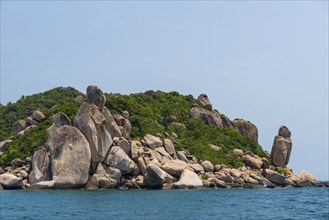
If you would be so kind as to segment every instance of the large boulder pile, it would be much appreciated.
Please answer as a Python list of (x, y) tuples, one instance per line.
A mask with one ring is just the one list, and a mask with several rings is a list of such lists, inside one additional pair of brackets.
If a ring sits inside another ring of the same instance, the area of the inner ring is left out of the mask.
[[(8, 189), (17, 188), (40, 189), (67, 188), (104, 189), (120, 188), (125, 189), (156, 188), (192, 188), (209, 187), (228, 188), (235, 187), (254, 188), (293, 187), (316, 186), (316, 178), (305, 170), (296, 176), (285, 166), (289, 160), (291, 149), (290, 131), (285, 127), (281, 127), (278, 135), (275, 139), (272, 151), (271, 158), (262, 158), (250, 152), (246, 152), (240, 149), (233, 149), (232, 154), (245, 164), (239, 168), (230, 168), (223, 164), (214, 164), (210, 161), (200, 161), (186, 150), (176, 151), (172, 139), (148, 134), (139, 140), (130, 140), (131, 125), (129, 118), (129, 113), (125, 111), (120, 114), (112, 115), (105, 105), (105, 97), (102, 91), (96, 86), (88, 86), (87, 91), (87, 102), (82, 103), (72, 125), (70, 119), (63, 113), (57, 113), (52, 118), (53, 124), (47, 131), (47, 140), (44, 146), (36, 150), (32, 158), (28, 158), (24, 161), (16, 159), (13, 167), (6, 167), (0, 174), (0, 188)], [(250, 137), (257, 140), (257, 128), (250, 123), (241, 120), (232, 122), (212, 109), (212, 104), (204, 94), (199, 97), (199, 102), (207, 108), (205, 109), (195, 106), (190, 109), (190, 117), (199, 117), (211, 124), (216, 123), (219, 127), (229, 124), (236, 127), (242, 135)], [(23, 129), (24, 121), (16, 124), (17, 130)], [(217, 145), (209, 145), (213, 150), (220, 150)], [(165, 120), (175, 121), (174, 117)]]
[(20, 119), (15, 122), (13, 126), (14, 129), (16, 133), (16, 136), (21, 137), (25, 135), (26, 133), (32, 129), (37, 128), (39, 123), (46, 119), (46, 116), (40, 111), (36, 109), (31, 109), (33, 110), (28, 111), (28, 117), (25, 119)]
[(121, 133), (110, 112), (105, 106), (105, 97), (102, 91), (98, 87), (94, 86), (89, 86), (87, 89), (87, 93), (88, 101), (82, 104), (74, 120), (74, 126), (78, 128), (83, 134), (89, 142), (91, 153), (91, 173), (95, 172), (97, 165), (104, 160), (109, 150), (113, 143), (113, 139), (112, 138), (116, 137), (121, 138)]

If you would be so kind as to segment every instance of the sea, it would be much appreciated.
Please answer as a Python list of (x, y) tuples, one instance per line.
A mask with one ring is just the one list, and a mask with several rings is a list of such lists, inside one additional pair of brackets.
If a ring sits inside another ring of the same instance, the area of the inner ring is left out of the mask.
[(329, 188), (292, 188), (288, 189), (211, 189), (189, 190), (99, 190), (95, 191), (79, 190), (0, 190), (0, 219), (40, 219), (44, 220), (59, 219), (63, 220), (86, 219), (111, 219), (115, 220), (120, 219), (149, 219), (153, 220), (162, 219), (182, 219), (186, 220), (195, 219), (280, 219), (320, 219), (329, 220)]

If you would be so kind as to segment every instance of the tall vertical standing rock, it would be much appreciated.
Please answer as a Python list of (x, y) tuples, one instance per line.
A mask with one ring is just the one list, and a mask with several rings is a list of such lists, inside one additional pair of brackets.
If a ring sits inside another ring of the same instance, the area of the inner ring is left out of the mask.
[(49, 156), (46, 150), (42, 148), (34, 152), (32, 159), (32, 170), (29, 175), (29, 182), (30, 184), (34, 184), (41, 181), (46, 181), (51, 179), (50, 165), (49, 162)]
[(105, 96), (101, 90), (96, 86), (88, 86), (87, 93), (88, 103), (83, 103), (80, 108), (74, 120), (74, 126), (78, 128), (84, 135), (88, 141), (90, 146), (91, 154), (91, 165), (90, 169), (91, 173), (94, 173), (98, 164), (104, 160), (109, 150), (113, 143), (112, 139), (114, 135), (120, 138), (121, 134), (120, 130), (114, 120), (109, 110), (104, 106), (106, 101)]
[(57, 129), (54, 140), (54, 146), (53, 151), (51, 155), (51, 167), (53, 179), (55, 182), (55, 188), (71, 188), (82, 187), (88, 182), (90, 164), (91, 158), (91, 154), (89, 144), (83, 134), (76, 128), (72, 126), (64, 125)]
[(290, 138), (291, 137), (291, 133), (289, 129), (285, 126), (281, 126), (280, 128), (277, 136), (275, 136), (274, 141), (271, 152), (271, 158), (273, 165), (277, 166), (278, 167), (283, 167), (287, 165), (289, 161), (292, 148), (292, 142)]

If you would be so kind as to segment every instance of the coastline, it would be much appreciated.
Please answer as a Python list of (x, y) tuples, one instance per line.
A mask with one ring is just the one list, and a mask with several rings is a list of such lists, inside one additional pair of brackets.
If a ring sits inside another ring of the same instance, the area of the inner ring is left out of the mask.
[[(235, 165), (230, 167), (224, 164), (214, 164), (210, 161), (198, 158), (185, 149), (176, 150), (175, 146), (178, 142), (176, 133), (151, 135), (147, 134), (139, 139), (131, 139), (132, 126), (129, 111), (124, 111), (120, 114), (112, 114), (105, 105), (106, 99), (104, 93), (96, 86), (88, 86), (87, 95), (75, 98), (82, 101), (72, 123), (65, 113), (59, 112), (52, 116), (52, 124), (46, 131), (47, 139), (44, 145), (39, 147), (34, 153), (32, 157), (28, 157), (24, 160), (17, 158), (12, 161), (12, 165), (0, 170), (0, 189), (71, 189), (75, 188), (94, 189), (177, 189), (218, 188), (262, 188), (329, 187), (329, 182), (317, 182), (315, 176), (304, 170), (297, 175), (287, 166), (292, 149), (291, 131), (285, 126), (281, 126), (274, 140), (270, 156), (256, 150), (259, 155), (250, 150), (235, 148), (231, 149), (232, 159)], [(240, 119), (230, 120), (225, 116), (212, 109), (212, 105), (206, 94), (201, 94), (198, 98), (201, 107), (196, 102), (192, 105), (187, 113), (189, 117), (220, 129), (230, 128), (230, 131), (238, 132), (241, 138), (246, 138), (251, 143), (257, 143), (258, 137), (258, 131), (256, 126), (250, 122)], [(14, 127), (17, 132), (17, 137), (24, 136), (39, 123), (47, 118), (40, 110), (33, 110), (30, 125), (25, 121), (21, 119), (15, 122)], [(175, 115), (163, 119), (182, 129), (186, 129), (184, 124), (177, 122)], [(213, 154), (221, 151), (222, 147), (210, 143), (208, 150)], [(13, 140), (10, 139), (1, 143), (1, 150), (6, 150)], [(153, 94), (151, 90), (144, 94)]]

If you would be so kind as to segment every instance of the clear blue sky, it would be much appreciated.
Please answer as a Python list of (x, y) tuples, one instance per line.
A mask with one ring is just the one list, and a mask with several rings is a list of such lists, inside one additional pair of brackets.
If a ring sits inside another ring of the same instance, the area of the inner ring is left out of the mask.
[(84, 92), (87, 85), (95, 84), (107, 92), (118, 92), (126, 94), (145, 91), (149, 89), (169, 91), (175, 90), (184, 94), (192, 94), (195, 98), (201, 93), (207, 93), (213, 103), (214, 107), (232, 119), (242, 118), (252, 121), (259, 128), (259, 143), (269, 152), (280, 125), (287, 125), (292, 132), (293, 148), (289, 165), (296, 173), (303, 169), (309, 170), (320, 179), (329, 179), (328, 174), (328, 1), (265, 1), (171, 2), (142, 2), (70, 1), (33, 2), (25, 1), (1, 1), (1, 103), (13, 102), (22, 96), (37, 93), (59, 86), (72, 86)]

